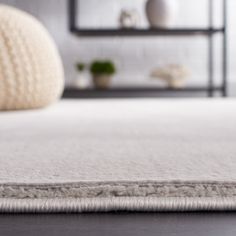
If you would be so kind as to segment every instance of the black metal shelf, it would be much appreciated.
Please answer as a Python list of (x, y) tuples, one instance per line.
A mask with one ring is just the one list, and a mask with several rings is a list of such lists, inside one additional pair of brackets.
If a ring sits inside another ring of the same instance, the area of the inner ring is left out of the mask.
[(143, 36), (141, 37), (150, 36), (202, 36), (200, 35), (206, 36), (211, 35), (216, 33), (220, 33), (224, 32), (225, 28), (184, 28), (162, 29), (153, 28), (141, 29), (87, 29), (79, 28), (81, 29), (73, 28), (72, 27), (71, 31), (78, 36), (85, 37), (100, 37), (121, 36), (125, 37), (134, 36)]
[[(81, 98), (114, 97), (140, 97), (147, 96), (149, 93), (149, 96), (154, 97), (159, 95), (163, 95), (165, 93), (173, 94), (178, 93), (184, 94), (189, 93), (202, 93), (209, 92), (209, 90), (206, 86), (202, 85), (203, 86), (190, 86), (183, 88), (177, 89), (161, 87), (119, 87), (103, 90), (92, 88), (82, 90), (74, 88), (66, 88), (63, 95), (64, 98)], [(212, 91), (217, 92), (221, 92), (223, 87), (219, 86), (215, 86), (211, 88), (210, 88)]]
[[(222, 94), (222, 96), (227, 96), (228, 81), (227, 70), (228, 66), (227, 55), (227, 0), (222, 0), (222, 27), (214, 27), (214, 0), (208, 0), (208, 23), (206, 28), (181, 28), (159, 29), (155, 28), (141, 29), (106, 29), (100, 28), (96, 29), (90, 28), (81, 28), (77, 20), (78, 18), (78, 14), (79, 0), (68, 0), (69, 20), (69, 25), (71, 32), (79, 37), (95, 37), (93, 38), (102, 37), (132, 37), (139, 36), (137, 37), (156, 36), (173, 36), (171, 37), (180, 36), (206, 36), (208, 41), (208, 60), (207, 64), (208, 70), (208, 82), (207, 86), (199, 87), (190, 87), (183, 89), (176, 90), (168, 89), (146, 88), (136, 88), (128, 89), (124, 88), (110, 89), (108, 93), (112, 93), (129, 92), (134, 93), (134, 91), (138, 92), (203, 92), (207, 92), (208, 96), (212, 97), (216, 91), (220, 91)], [(214, 56), (214, 34), (219, 33), (222, 35), (222, 79), (220, 87), (215, 86), (215, 77), (214, 73), (215, 69)], [(85, 92), (88, 93), (97, 93), (101, 93), (105, 91), (90, 90)], [(77, 93), (81, 94), (85, 91), (73, 90), (73, 93)]]

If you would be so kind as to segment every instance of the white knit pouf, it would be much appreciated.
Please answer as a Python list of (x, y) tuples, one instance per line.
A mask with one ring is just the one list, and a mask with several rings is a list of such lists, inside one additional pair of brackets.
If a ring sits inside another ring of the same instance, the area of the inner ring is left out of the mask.
[(41, 23), (29, 14), (14, 8), (0, 4), (0, 110), (8, 110), (29, 109), (45, 107), (56, 101), (61, 96), (64, 85), (64, 75), (62, 63), (56, 47), (52, 39), (49, 35), (47, 31)]

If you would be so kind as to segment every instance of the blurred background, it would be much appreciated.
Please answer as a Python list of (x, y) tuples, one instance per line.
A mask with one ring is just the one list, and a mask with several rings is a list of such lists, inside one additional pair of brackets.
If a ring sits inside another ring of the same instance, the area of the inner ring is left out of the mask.
[[(150, 34), (150, 28), (165, 30), (178, 29), (188, 29), (209, 28), (209, 0), (169, 0), (170, 6), (154, 5), (163, 4), (161, 0), (78, 0), (74, 23), (75, 28), (73, 33), (70, 29), (69, 14), (73, 14), (68, 9), (69, 0), (0, 0), (0, 3), (12, 5), (32, 14), (40, 20), (50, 32), (56, 42), (63, 60), (66, 78), (66, 89), (78, 92), (79, 98), (79, 90), (94, 92), (100, 85), (95, 85), (92, 79), (94, 75), (91, 68), (94, 61), (98, 62), (94, 69), (101, 70), (101, 62), (105, 61), (116, 70), (110, 72), (112, 79), (103, 89), (130, 88), (164, 88), (179, 89), (199, 87), (209, 89), (209, 70), (210, 65), (208, 60), (209, 46), (209, 38), (196, 34), (175, 36), (171, 34), (165, 37), (157, 37), (160, 35)], [(228, 0), (227, 14), (228, 22), (228, 32), (227, 43), (228, 53), (227, 58), (229, 96), (236, 95), (236, 84), (235, 80), (236, 74), (235, 60), (236, 50), (236, 29), (235, 25), (236, 17), (234, 13), (236, 6), (236, 0)], [(222, 62), (223, 58), (222, 43), (223, 36), (221, 32), (213, 35), (212, 44), (212, 56), (214, 60), (214, 86), (221, 86), (222, 80)], [(212, 26), (217, 29), (223, 28), (222, 0), (214, 0)], [(127, 36), (117, 34), (105, 36), (101, 33), (108, 28), (125, 33), (121, 30), (127, 30)], [(84, 35), (79, 33), (80, 29), (96, 30), (96, 34)], [(157, 12), (151, 12), (155, 6), (163, 8), (164, 16)], [(143, 33), (138, 33), (134, 36), (130, 36), (129, 32), (136, 29), (141, 29)], [(162, 25), (155, 25), (155, 21), (159, 21)], [(170, 82), (172, 78), (180, 81)], [(190, 91), (191, 97), (194, 93)], [(163, 17), (165, 22), (161, 22)]]

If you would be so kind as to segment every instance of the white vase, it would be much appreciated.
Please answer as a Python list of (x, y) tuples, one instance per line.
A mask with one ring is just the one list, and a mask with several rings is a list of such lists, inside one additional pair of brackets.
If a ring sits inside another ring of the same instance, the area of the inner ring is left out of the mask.
[(76, 79), (75, 79), (74, 83), (74, 87), (78, 89), (82, 89), (80, 90), (86, 89), (90, 86), (90, 82), (88, 77), (86, 73), (84, 72), (79, 72)]
[(147, 18), (151, 27), (160, 28), (165, 28), (172, 27), (176, 21), (176, 17), (178, 12), (178, 4), (176, 0), (148, 0), (146, 4), (146, 10)]

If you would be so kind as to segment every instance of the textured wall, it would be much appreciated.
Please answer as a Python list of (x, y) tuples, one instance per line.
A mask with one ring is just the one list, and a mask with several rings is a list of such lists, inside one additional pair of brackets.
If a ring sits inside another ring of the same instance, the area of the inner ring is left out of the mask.
[[(77, 60), (88, 62), (96, 58), (111, 58), (116, 62), (119, 72), (115, 79), (114, 83), (118, 84), (125, 83), (132, 83), (132, 81), (142, 84), (149, 80), (148, 77), (150, 70), (156, 66), (168, 63), (183, 63), (190, 67), (193, 72), (192, 78), (189, 83), (205, 83), (206, 62), (205, 58), (207, 50), (207, 46), (205, 38), (196, 37), (190, 38), (158, 38), (154, 37), (146, 38), (87, 38), (79, 39), (68, 32), (67, 11), (67, 0), (0, 0), (0, 3), (5, 3), (10, 5), (14, 5), (31, 13), (41, 20), (51, 33), (55, 39), (59, 47), (64, 63), (66, 71), (67, 84), (70, 84), (76, 76), (74, 65)], [(119, 2), (126, 5), (126, 7), (139, 9), (141, 15), (143, 11), (144, 0), (129, 1), (119, 0), (81, 0), (84, 9), (81, 13), (82, 24), (84, 25), (99, 22), (100, 26), (107, 24), (108, 15), (118, 15), (120, 7)], [(178, 25), (190, 25), (193, 23), (202, 25), (206, 17), (204, 15), (205, 9), (204, 0), (200, 0), (199, 8), (193, 3), (197, 1), (179, 0), (181, 10)], [(236, 20), (235, 14), (230, 14), (230, 38), (229, 42), (230, 54), (230, 76), (232, 80), (236, 75), (235, 60), (236, 50), (236, 46), (233, 42), (236, 35), (236, 28), (233, 24)], [(216, 56), (217, 78), (221, 72), (219, 66), (221, 57), (220, 50), (217, 50)], [(234, 13), (232, 9), (236, 9), (236, 0), (229, 0), (229, 5), (230, 13)], [(95, 18), (95, 14), (89, 14), (101, 11), (104, 17)], [(102, 9), (102, 2), (105, 2), (108, 9)], [(144, 16), (141, 21), (143, 26), (147, 24)], [(216, 46), (219, 45), (219, 36), (216, 40)], [(112, 24), (116, 23), (118, 19), (114, 18)], [(215, 19), (218, 23), (219, 13)], [(220, 7), (217, 8), (216, 13), (220, 11)]]

